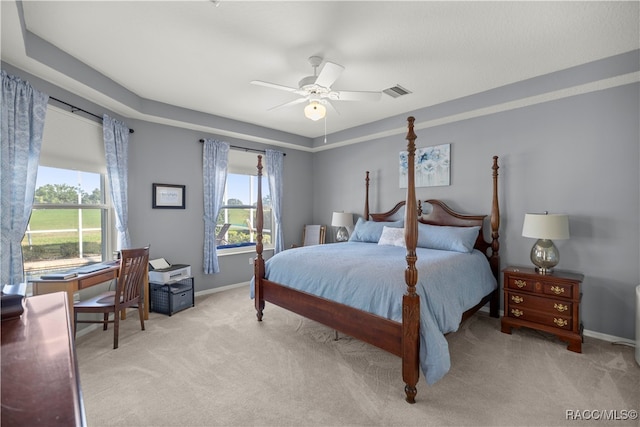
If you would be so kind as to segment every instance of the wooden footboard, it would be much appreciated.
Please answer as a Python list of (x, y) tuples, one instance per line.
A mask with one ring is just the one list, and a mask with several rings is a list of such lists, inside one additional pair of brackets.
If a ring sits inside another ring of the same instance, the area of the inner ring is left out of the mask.
[(302, 316), (318, 322), (345, 334), (380, 348), (401, 357), (402, 353), (400, 334), (401, 330), (401, 324), (376, 315), (355, 309), (349, 306), (332, 301), (301, 291), (283, 286), (277, 283), (264, 279), (261, 282), (262, 294), (265, 300)]
[[(418, 222), (446, 225), (464, 226), (483, 225), (485, 216), (474, 216), (459, 214), (449, 209), (444, 203), (433, 200), (426, 201), (435, 207), (430, 215), (423, 215), (420, 202), (416, 199), (415, 192), (414, 169), (409, 167), (406, 199), (386, 214), (369, 214), (369, 182), (368, 171), (366, 177), (365, 218), (383, 222), (404, 206), (406, 257), (405, 281), (407, 289), (402, 302), (403, 323), (397, 322), (267, 280), (265, 276), (265, 266), (263, 256), (263, 213), (261, 179), (262, 175), (262, 156), (258, 156), (257, 219), (256, 257), (254, 261), (255, 301), (256, 314), (259, 321), (263, 319), (263, 310), (267, 301), (401, 357), (406, 400), (414, 404), (419, 376), (420, 299), (415, 289), (418, 279), (416, 247), (418, 238)], [(491, 242), (485, 242), (482, 229), (475, 246), (486, 254), (498, 284), (500, 276), (498, 230), (500, 223), (497, 193), (497, 157), (493, 157), (493, 200), (491, 216)], [(491, 315), (497, 318), (499, 307), (499, 291), (497, 289), (484, 298), (480, 304), (464, 313), (463, 320), (489, 302)], [(416, 135), (413, 130), (414, 118), (409, 116), (407, 138), (408, 165), (414, 164)]]

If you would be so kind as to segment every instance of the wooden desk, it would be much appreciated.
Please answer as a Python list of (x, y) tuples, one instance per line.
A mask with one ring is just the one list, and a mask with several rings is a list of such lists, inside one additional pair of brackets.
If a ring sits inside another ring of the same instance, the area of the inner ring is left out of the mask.
[(2, 426), (86, 426), (86, 420), (76, 358), (67, 294), (62, 291), (51, 294), (31, 297), (24, 300), (25, 310), (20, 318), (1, 321), (1, 388)]
[[(33, 287), (33, 295), (39, 295), (62, 291), (67, 293), (67, 299), (70, 309), (70, 313), (73, 313), (73, 295), (80, 290), (88, 288), (108, 281), (117, 279), (119, 272), (120, 266), (118, 262), (114, 262), (113, 266), (96, 272), (85, 274), (80, 274), (76, 277), (64, 280), (54, 280), (32, 279), (30, 281)], [(148, 321), (149, 315), (149, 295), (148, 274), (145, 274), (144, 292), (144, 319)], [(71, 321), (73, 326), (74, 317), (72, 314)]]

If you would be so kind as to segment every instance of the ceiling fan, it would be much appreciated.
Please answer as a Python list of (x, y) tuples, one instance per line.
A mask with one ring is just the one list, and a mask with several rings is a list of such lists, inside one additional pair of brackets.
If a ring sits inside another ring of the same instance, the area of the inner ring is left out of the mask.
[(326, 60), (318, 75), (317, 69), (323, 61), (322, 57), (315, 56), (311, 56), (308, 61), (314, 70), (314, 75), (305, 77), (299, 81), (297, 88), (256, 80), (250, 82), (253, 84), (263, 86), (294, 93), (301, 96), (301, 97), (292, 101), (270, 108), (272, 110), (290, 106), (306, 102), (308, 103), (304, 110), (306, 118), (316, 121), (326, 116), (326, 105), (337, 112), (332, 102), (335, 101), (378, 101), (381, 97), (381, 92), (332, 90), (331, 87), (343, 71), (344, 67)]

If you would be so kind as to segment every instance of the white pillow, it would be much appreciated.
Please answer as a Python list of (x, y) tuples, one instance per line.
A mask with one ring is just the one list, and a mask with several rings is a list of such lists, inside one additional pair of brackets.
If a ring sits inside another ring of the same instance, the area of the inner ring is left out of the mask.
[(389, 245), (393, 246), (406, 247), (405, 243), (404, 232), (404, 228), (400, 228), (390, 227), (384, 226), (379, 240), (377, 245)]

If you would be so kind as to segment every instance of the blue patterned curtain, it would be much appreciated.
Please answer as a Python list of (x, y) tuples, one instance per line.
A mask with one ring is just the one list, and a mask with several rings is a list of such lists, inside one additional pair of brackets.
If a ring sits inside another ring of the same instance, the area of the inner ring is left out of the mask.
[(266, 166), (272, 205), (272, 212), (275, 224), (275, 230), (273, 230), (272, 237), (274, 240), (274, 254), (284, 250), (284, 243), (282, 229), (282, 206), (283, 184), (283, 162), (284, 154), (278, 151), (266, 149)]
[(2, 71), (1, 113), (0, 156), (0, 215), (1, 221), (0, 272), (0, 285), (20, 283), (24, 281), (24, 271), (21, 244), (32, 210), (47, 104), (49, 97), (33, 88), (29, 83)]
[(123, 122), (110, 118), (106, 113), (103, 117), (103, 133), (107, 172), (110, 185), (110, 192), (116, 216), (116, 227), (118, 231), (118, 249), (126, 249), (130, 248), (130, 240), (128, 228), (128, 153), (129, 129)]
[(203, 146), (203, 173), (204, 195), (204, 274), (212, 274), (220, 271), (217, 254), (216, 243), (216, 234), (215, 230), (218, 214), (223, 203), (224, 192), (227, 176), (228, 155), (229, 151), (229, 144), (225, 142), (209, 139), (205, 139)]

